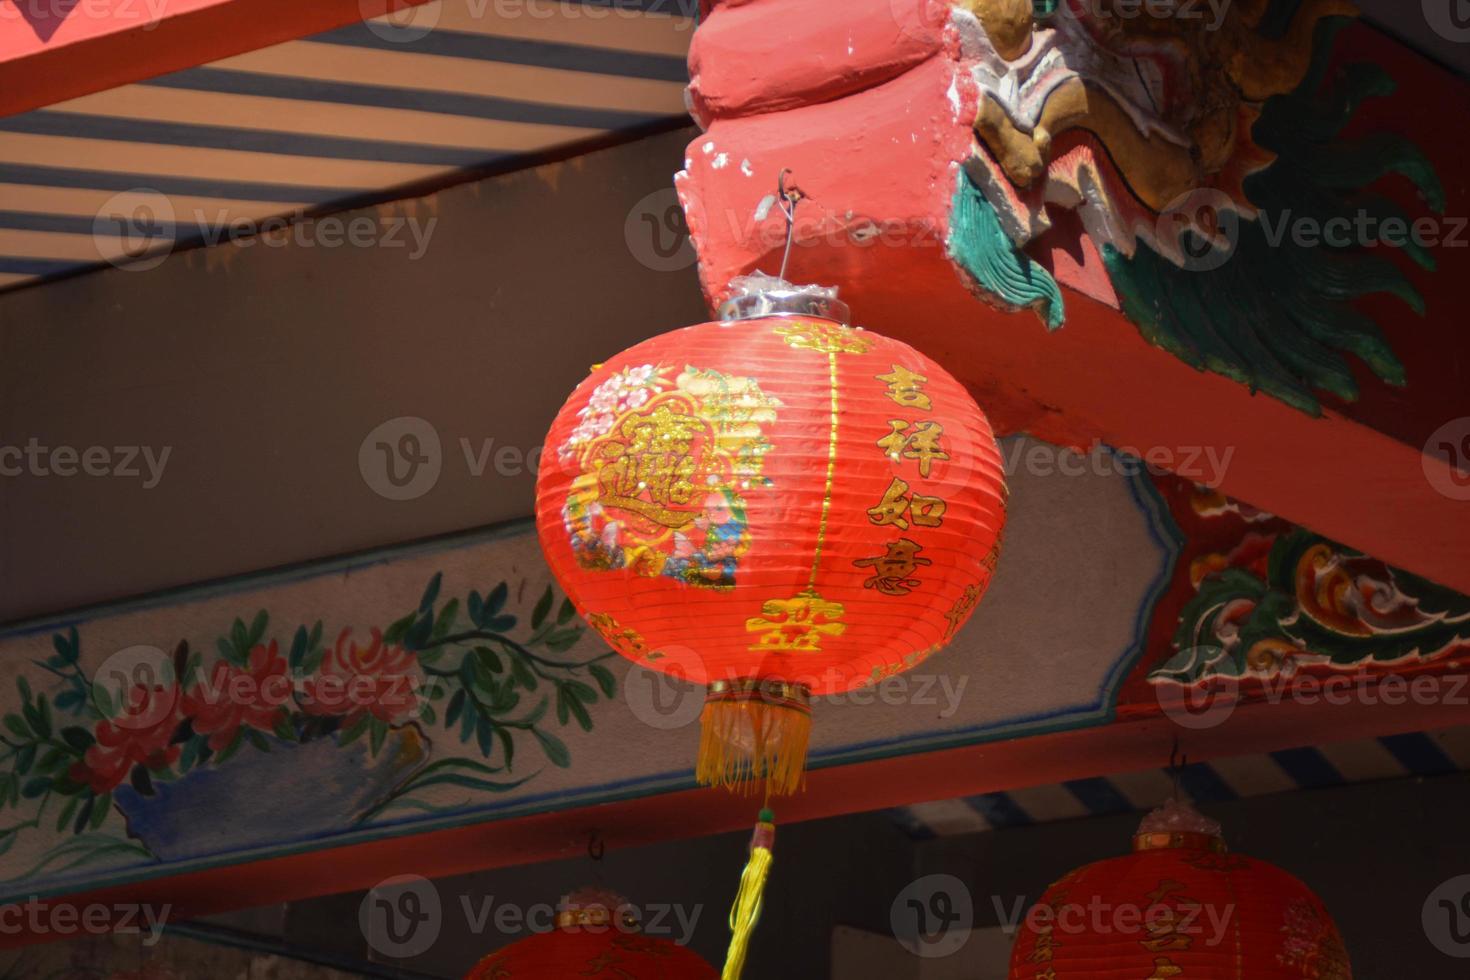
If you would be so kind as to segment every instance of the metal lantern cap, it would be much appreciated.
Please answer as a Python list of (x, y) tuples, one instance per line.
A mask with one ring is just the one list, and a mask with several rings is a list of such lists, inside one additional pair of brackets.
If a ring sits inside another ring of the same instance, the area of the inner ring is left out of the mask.
[(738, 321), (787, 316), (825, 319), (846, 326), (852, 325), (849, 306), (839, 299), (837, 287), (793, 284), (781, 278), (757, 273), (750, 276), (739, 277), (730, 282), (731, 294), (718, 308), (718, 319), (722, 321)]

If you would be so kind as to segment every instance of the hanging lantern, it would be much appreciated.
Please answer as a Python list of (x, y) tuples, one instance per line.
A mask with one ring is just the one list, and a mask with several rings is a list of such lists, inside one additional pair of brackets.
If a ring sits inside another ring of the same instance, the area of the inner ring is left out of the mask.
[(582, 976), (604, 976), (638, 980), (712, 980), (718, 975), (712, 966), (691, 950), (673, 942), (641, 935), (636, 916), (624, 899), (590, 888), (571, 896), (558, 915), (554, 932), (538, 933), (485, 957), (466, 975), (465, 980), (562, 980)]
[(537, 516), (541, 545), (562, 588), (615, 651), (644, 667), (708, 686), (697, 774), (702, 783), (739, 787), (764, 778), (771, 793), (794, 792), (805, 768), (811, 697), (845, 692), (913, 668), (950, 641), (972, 613), (989, 583), (999, 551), (1006, 496), (1000, 453), (986, 418), (959, 381), (908, 345), (849, 325), (848, 311), (832, 289), (800, 288), (769, 277), (749, 277), (720, 311), (721, 320), (660, 335), (599, 364), (567, 401), (550, 430), (539, 474)]
[(1323, 903), (1298, 879), (1267, 863), (1227, 852), (1218, 826), (1185, 804), (1171, 801), (1144, 820), (1130, 855), (1088, 865), (1067, 875), (1052, 886), (1029, 913), (1014, 942), (1009, 975), (1012, 980), (1064, 980), (1124, 975), (1157, 980), (1177, 977), (1198, 980), (1352, 980), (1345, 946)]

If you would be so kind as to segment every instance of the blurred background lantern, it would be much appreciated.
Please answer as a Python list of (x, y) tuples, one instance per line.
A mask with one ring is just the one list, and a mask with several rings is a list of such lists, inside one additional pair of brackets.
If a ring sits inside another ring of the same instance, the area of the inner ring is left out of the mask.
[(1134, 842), (1133, 854), (1088, 865), (1072, 872), (1051, 886), (1028, 914), (1013, 944), (1010, 980), (1092, 980), (1104, 976), (1192, 980), (1352, 980), (1348, 956), (1335, 924), (1317, 896), (1295, 877), (1267, 863), (1227, 852), (1217, 824), (1175, 800), (1146, 817)]
[(537, 515), (541, 545), (557, 578), (580, 612), (614, 649), (640, 665), (709, 686), (697, 774), (707, 784), (739, 786), (764, 778), (770, 792), (792, 792), (799, 786), (806, 757), (811, 696), (844, 692), (913, 668), (952, 639), (987, 589), (998, 555), (1006, 500), (1000, 453), (986, 418), (964, 387), (938, 365), (903, 343), (852, 326), (834, 290), (795, 286), (767, 276), (737, 280), (720, 320), (660, 335), (599, 364), (567, 401), (549, 432), (539, 473)]
[(674, 942), (642, 934), (634, 909), (621, 897), (596, 889), (586, 889), (570, 896), (558, 914), (554, 931), (534, 934), (482, 959), (466, 976), (465, 980), (565, 980), (576, 977), (615, 977), (624, 980), (711, 980), (718, 976), (714, 968), (694, 952)]

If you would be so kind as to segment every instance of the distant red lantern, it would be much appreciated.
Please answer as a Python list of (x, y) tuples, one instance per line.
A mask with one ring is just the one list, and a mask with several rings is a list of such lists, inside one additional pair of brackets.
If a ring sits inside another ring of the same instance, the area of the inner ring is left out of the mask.
[(1102, 976), (1192, 980), (1351, 980), (1351, 966), (1342, 940), (1322, 901), (1299, 880), (1270, 864), (1227, 852), (1218, 826), (1183, 804), (1171, 803), (1148, 817), (1135, 838), (1133, 854), (1085, 866), (1056, 881), (1029, 913), (1012, 948), (1010, 980), (1090, 980)]
[(569, 980), (576, 977), (606, 977), (624, 980), (714, 980), (719, 973), (696, 953), (674, 942), (641, 935), (635, 918), (624, 900), (593, 889), (573, 895), (558, 915), (555, 931), (538, 933), (485, 957), (466, 975), (465, 980)]
[(559, 582), (589, 623), (622, 655), (643, 666), (709, 686), (697, 776), (706, 784), (739, 785), (765, 777), (772, 792), (793, 792), (800, 784), (810, 726), (809, 697), (844, 692), (913, 668), (950, 641), (972, 613), (990, 581), (999, 551), (1007, 499), (1000, 454), (987, 419), (962, 385), (938, 365), (903, 343), (852, 326), (835, 294), (767, 279), (751, 285), (721, 310), (724, 319), (657, 336), (598, 365), (567, 401), (548, 434), (537, 486), (540, 543)]

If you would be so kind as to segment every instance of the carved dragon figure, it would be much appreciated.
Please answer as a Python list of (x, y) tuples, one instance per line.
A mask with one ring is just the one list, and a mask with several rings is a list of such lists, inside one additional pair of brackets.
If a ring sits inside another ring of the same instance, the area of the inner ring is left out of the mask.
[[(1295, 91), (1309, 71), (1314, 30), (1323, 17), (1353, 13), (1348, 0), (1306, 0), (1278, 38), (1260, 33), (1270, 0), (1227, 1), (1209, 9), (1203, 0), (1166, 0), (1172, 16), (1143, 15), (1140, 0), (1064, 0), (1043, 18), (1035, 17), (1031, 0), (961, 0), (952, 17), (981, 95), (975, 128), (986, 153), (977, 154), (973, 171), (997, 206), (1009, 204), (1017, 238), (1046, 227), (1045, 203), (1082, 208), (1090, 234), (1131, 254), (1134, 229), (1152, 237), (1159, 217), (1193, 191), (1213, 187), (1252, 214), (1242, 182), (1276, 157), (1253, 141), (1252, 130), (1266, 101)], [(1160, 242), (1175, 257), (1178, 242)]]
[[(693, 45), (689, 101), (695, 117), (737, 162), (755, 137), (723, 122), (866, 95), (947, 60), (952, 67), (947, 101), (973, 133), (947, 219), (946, 246), (982, 300), (1007, 310), (1034, 309), (1052, 329), (1065, 322), (1064, 296), (1038, 258), (1062, 211), (1074, 211), (1105, 264), (1110, 296), (1150, 340), (1199, 368), (1213, 370), (1312, 412), (1321, 411), (1315, 389), (1353, 400), (1358, 390), (1344, 353), (1356, 354), (1386, 383), (1404, 384), (1403, 369), (1377, 325), (1350, 304), (1367, 293), (1388, 291), (1422, 314), (1423, 302), (1397, 263), (1358, 246), (1298, 248), (1272, 220), (1286, 209), (1321, 223), (1366, 212), (1376, 220), (1410, 220), (1399, 204), (1365, 189), (1392, 171), (1409, 177), (1430, 209), (1443, 210), (1445, 196), (1432, 168), (1412, 144), (1388, 135), (1347, 142), (1340, 137), (1362, 100), (1391, 93), (1393, 81), (1375, 64), (1328, 72), (1334, 35), (1355, 11), (1349, 0), (846, 0), (838, 15), (810, 0), (716, 0)], [(715, 182), (691, 147), (691, 171), (681, 176), (681, 192), (703, 258), (721, 233), (695, 199)], [(805, 19), (818, 17), (828, 33), (846, 37), (846, 55), (800, 28)], [(1434, 267), (1429, 253), (1408, 240), (1402, 250), (1425, 269)]]

